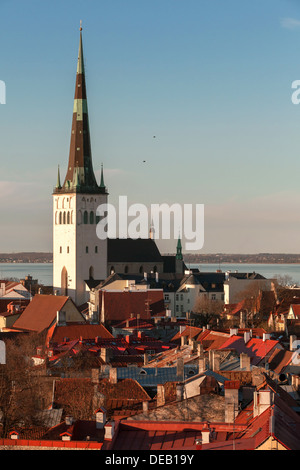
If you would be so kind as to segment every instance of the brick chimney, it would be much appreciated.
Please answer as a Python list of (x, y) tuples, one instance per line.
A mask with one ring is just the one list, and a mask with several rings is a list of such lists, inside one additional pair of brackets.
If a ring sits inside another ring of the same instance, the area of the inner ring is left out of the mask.
[(157, 407), (159, 406), (163, 406), (165, 403), (165, 392), (164, 385), (162, 384), (158, 384), (157, 387), (157, 398), (156, 396), (157, 402)]
[(117, 384), (117, 368), (111, 367), (109, 370), (109, 380), (111, 384)]
[(224, 385), (225, 393), (225, 422), (228, 423), (233, 423), (236, 416), (237, 416), (239, 409), (239, 392), (240, 382), (238, 381), (228, 381), (230, 380), (226, 381)]
[(184, 361), (182, 357), (178, 357), (180, 358), (177, 358), (177, 376), (178, 378), (183, 380), (184, 374)]
[(245, 353), (241, 353), (240, 356), (240, 369), (244, 369), (246, 371), (250, 371), (251, 369), (250, 361), (250, 357)]

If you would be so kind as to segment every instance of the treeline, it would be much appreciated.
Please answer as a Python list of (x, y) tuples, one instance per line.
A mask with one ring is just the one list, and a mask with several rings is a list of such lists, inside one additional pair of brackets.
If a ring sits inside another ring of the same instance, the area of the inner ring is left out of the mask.
[(23, 263), (51, 263), (53, 259), (53, 254), (49, 252), (19, 252), (17, 253), (0, 253), (0, 262), (5, 263), (10, 263), (14, 262)]
[(252, 264), (250, 263), (271, 264), (287, 264), (300, 263), (300, 254), (269, 253), (249, 254), (225, 254), (221, 253), (213, 254), (198, 254), (185, 254), (184, 259), (185, 263), (193, 263), (197, 264), (204, 263), (232, 263), (236, 264), (241, 263), (245, 263)]

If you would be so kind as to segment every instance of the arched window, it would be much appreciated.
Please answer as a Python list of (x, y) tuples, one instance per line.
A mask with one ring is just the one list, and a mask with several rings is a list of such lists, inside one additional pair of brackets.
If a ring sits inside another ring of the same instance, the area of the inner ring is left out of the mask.
[(59, 215), (59, 224), (62, 224), (62, 212), (60, 212)]
[(153, 268), (153, 272), (156, 273), (157, 272), (157, 268), (156, 264)]
[(129, 269), (127, 265), (126, 265), (124, 269), (124, 273), (128, 273), (129, 271)]
[(110, 270), (110, 274), (113, 274), (115, 271), (114, 266), (111, 266)]
[(84, 211), (84, 224), (88, 224), (88, 212), (86, 211)]
[(68, 210), (67, 217), (67, 224), (70, 224), (70, 213)]
[(94, 278), (94, 269), (92, 265), (89, 269), (89, 279), (93, 280)]
[(140, 266), (139, 271), (140, 275), (141, 274), (144, 272), (143, 267), (144, 266)]
[(94, 213), (92, 210), (90, 213), (90, 224), (94, 224)]
[(63, 212), (63, 224), (66, 224), (66, 212)]
[(95, 246), (95, 252), (97, 255), (98, 251), (98, 246)]
[(64, 296), (68, 295), (68, 275), (66, 267), (65, 266), (62, 270), (61, 275), (61, 292)]

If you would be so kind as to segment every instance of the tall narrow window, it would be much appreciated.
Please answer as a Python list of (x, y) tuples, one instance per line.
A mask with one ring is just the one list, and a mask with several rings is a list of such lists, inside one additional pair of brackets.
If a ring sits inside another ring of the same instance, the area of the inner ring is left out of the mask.
[(68, 296), (68, 274), (65, 266), (62, 270), (61, 275), (61, 294), (66, 296), (67, 294)]
[(94, 224), (94, 213), (92, 210), (90, 213), (90, 224)]
[(98, 246), (95, 246), (95, 252), (97, 255), (98, 251)]
[(84, 211), (84, 224), (88, 224), (88, 212), (86, 211)]
[(88, 246), (86, 246), (86, 253), (88, 253)]

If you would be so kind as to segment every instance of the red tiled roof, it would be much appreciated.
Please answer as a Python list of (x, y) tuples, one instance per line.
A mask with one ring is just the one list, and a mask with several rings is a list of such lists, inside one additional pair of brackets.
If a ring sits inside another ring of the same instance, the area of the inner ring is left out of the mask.
[(230, 337), (229, 333), (227, 333), (211, 330), (205, 330), (197, 337), (197, 341), (200, 342), (203, 346), (204, 350), (208, 351), (212, 349), (219, 349), (228, 341)]
[(140, 319), (147, 320), (154, 316), (165, 316), (165, 311), (163, 290), (154, 290), (142, 291), (125, 291), (121, 292), (105, 291), (100, 291), (99, 296), (99, 311), (102, 312), (103, 299), (104, 297), (104, 303), (105, 321), (118, 321), (120, 322), (129, 318), (132, 314), (135, 316), (140, 315)]
[(68, 301), (69, 297), (65, 296), (45, 295), (36, 295), (29, 304), (14, 325), (15, 328), (39, 332), (41, 332), (50, 327), (50, 326), (56, 318), (57, 312), (61, 310), (67, 301)]
[(101, 324), (90, 324), (69, 324), (65, 326), (58, 326), (56, 325), (53, 333), (50, 339), (50, 341), (57, 343), (61, 343), (65, 341), (65, 340), (70, 341), (81, 338), (84, 340), (95, 339), (96, 337), (103, 338), (112, 339), (113, 335)]
[(294, 314), (296, 319), (300, 319), (300, 305), (293, 304), (289, 307), (292, 308)]
[(239, 353), (237, 354), (245, 353), (252, 359), (251, 361), (252, 365), (256, 365), (268, 354), (280, 343), (276, 340), (263, 340), (259, 338), (252, 338), (245, 344), (244, 338), (240, 336), (233, 335), (225, 341), (219, 349), (234, 349)]

